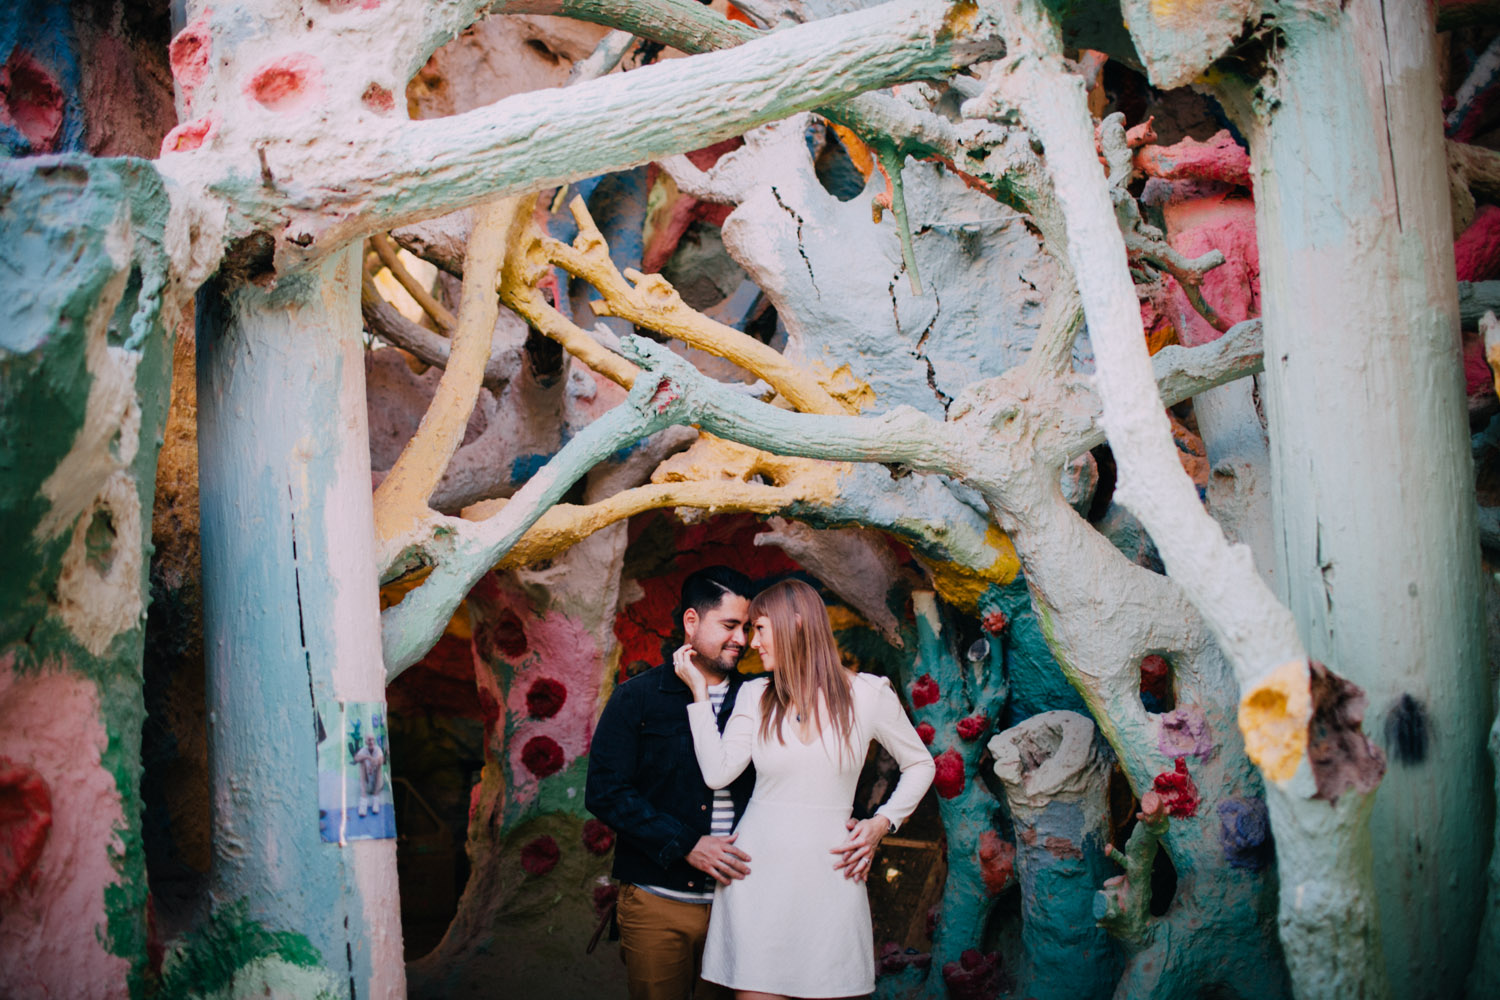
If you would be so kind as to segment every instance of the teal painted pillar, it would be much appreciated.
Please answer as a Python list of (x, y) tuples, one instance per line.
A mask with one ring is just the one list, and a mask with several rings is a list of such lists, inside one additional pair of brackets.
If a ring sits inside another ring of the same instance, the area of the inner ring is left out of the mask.
[(1107, 791), (1110, 763), (1099, 751), (1094, 724), (1086, 717), (1070, 711), (1041, 712), (989, 741), (996, 773), (1004, 784), (1016, 833), (1016, 869), (1022, 893), (1022, 936), (1023, 958), (1016, 995), (1041, 1000), (1103, 1000), (1112, 994), (1124, 963), (1117, 945), (1094, 918), (1094, 896), (1115, 869), (1104, 853), (1109, 840)]
[[(320, 832), (319, 743), (347, 740), (351, 706), (383, 702), (385, 674), (381, 655), (359, 306), (359, 245), (353, 245), (306, 273), (282, 275), (274, 287), (206, 285), (198, 298), (198, 399), (204, 615), (214, 823), (213, 900), (219, 926), (202, 947), (224, 949), (224, 939), (260, 942), (235, 958), (234, 989), (361, 1000), (405, 995), (393, 839), (327, 843)], [(190, 982), (186, 970), (176, 985), (184, 992), (206, 991), (214, 982)]]
[[(1484, 746), (1492, 709), (1487, 677), (1481, 572), (1461, 358), (1451, 225), (1431, 4), (1352, 0), (1344, 5), (1290, 4), (1279, 15), (1264, 77), (1251, 80), (1217, 78), (1221, 95), (1250, 139), (1264, 308), (1265, 398), (1269, 425), (1276, 577), (1311, 655), (1368, 692), (1365, 727), (1390, 758), (1370, 820), (1382, 944), (1393, 996), (1405, 998), (1460, 996), (1472, 959), (1485, 886), (1484, 865), (1493, 806)], [(1282, 926), (1294, 915), (1299, 873), (1282, 860)], [(1298, 980), (1300, 996), (1331, 996), (1332, 980)]]

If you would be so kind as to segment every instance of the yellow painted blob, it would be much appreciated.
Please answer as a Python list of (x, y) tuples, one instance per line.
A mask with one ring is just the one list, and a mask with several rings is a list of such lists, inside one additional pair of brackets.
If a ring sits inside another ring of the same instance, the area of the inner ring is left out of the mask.
[(935, 589), (947, 603), (963, 610), (971, 612), (977, 611), (980, 599), (991, 584), (1004, 585), (1013, 581), (1020, 569), (1019, 559), (1009, 537), (992, 524), (986, 531), (986, 543), (997, 554), (990, 566), (981, 571), (951, 563), (924, 562), (932, 575)]
[(1307, 751), (1308, 727), (1312, 713), (1309, 669), (1306, 661), (1291, 661), (1278, 666), (1242, 697), (1238, 720), (1248, 754), (1268, 779), (1278, 782), (1289, 780), (1296, 772)]

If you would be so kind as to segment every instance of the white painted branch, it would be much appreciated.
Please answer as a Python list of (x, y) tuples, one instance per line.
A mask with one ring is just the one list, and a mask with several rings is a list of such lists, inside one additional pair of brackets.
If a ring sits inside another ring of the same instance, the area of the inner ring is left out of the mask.
[(308, 139), (301, 131), (257, 140), (255, 150), (205, 150), (163, 157), (160, 168), (185, 192), (202, 186), (227, 205), (229, 237), (277, 231), (277, 269), (300, 265), (357, 236), (491, 199), (621, 169), (738, 134), (761, 123), (907, 79), (941, 75), (1000, 52), (998, 37), (980, 17), (970, 31), (955, 35), (949, 5), (941, 0), (903, 0), (781, 32), (730, 50), (668, 62), (562, 89), (518, 95), (466, 114), (429, 121), (392, 122), (382, 129)]
[(1081, 81), (1065, 73), (1060, 58), (1033, 37), (1026, 42), (1030, 59), (1009, 65), (1007, 88), (1042, 142), (1068, 229), (1069, 251), (1098, 364), (1095, 382), (1103, 405), (1103, 422), (1121, 472), (1115, 495), (1143, 522), (1158, 546), (1169, 572), (1182, 586), (1213, 628), (1245, 689), (1280, 664), (1307, 661), (1292, 615), (1263, 584), (1244, 546), (1230, 546), (1218, 524), (1205, 512), (1193, 484), (1182, 469), (1147, 354), (1137, 298), (1129, 274), (1124, 242), (1095, 149), (1093, 129)]

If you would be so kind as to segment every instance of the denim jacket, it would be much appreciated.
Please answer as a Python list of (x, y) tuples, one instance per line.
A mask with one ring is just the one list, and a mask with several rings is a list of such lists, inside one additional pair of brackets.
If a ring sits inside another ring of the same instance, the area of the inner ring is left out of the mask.
[[(612, 875), (621, 882), (652, 885), (683, 891), (712, 891), (716, 881), (684, 861), (700, 837), (710, 833), (713, 791), (703, 782), (697, 763), (686, 709), (693, 697), (669, 663), (649, 670), (623, 683), (610, 697), (593, 734), (584, 799), (587, 809), (617, 832)], [(737, 825), (755, 784), (751, 767), (729, 786)], [(730, 687), (716, 719), (722, 732), (745, 676), (733, 671), (729, 676)]]

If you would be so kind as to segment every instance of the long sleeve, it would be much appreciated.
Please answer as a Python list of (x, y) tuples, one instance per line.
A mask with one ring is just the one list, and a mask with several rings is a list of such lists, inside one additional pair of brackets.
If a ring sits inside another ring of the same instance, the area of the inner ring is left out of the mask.
[(696, 843), (700, 835), (675, 817), (656, 807), (637, 789), (635, 780), (638, 757), (636, 733), (639, 708), (621, 689), (607, 703), (594, 732), (585, 787), (585, 804), (587, 809), (611, 827), (623, 838), (630, 840), (658, 864), (666, 866), (686, 856)]
[(721, 736), (709, 701), (695, 702), (687, 707), (695, 752), (704, 781), (710, 788), (720, 789), (728, 786), (749, 767), (759, 719), (760, 689), (752, 682), (741, 687), (732, 713)]
[(935, 766), (930, 752), (917, 733), (907, 717), (899, 699), (887, 680), (881, 679), (876, 703), (873, 736), (895, 759), (901, 772), (899, 781), (890, 798), (875, 811), (890, 820), (893, 830), (900, 826), (916, 808), (935, 777)]

